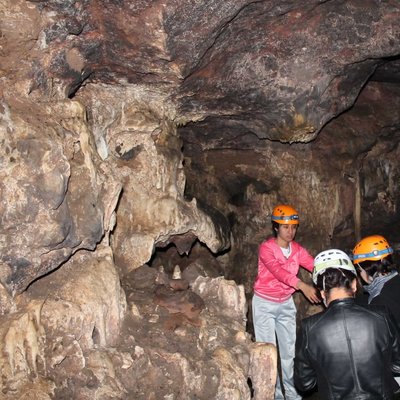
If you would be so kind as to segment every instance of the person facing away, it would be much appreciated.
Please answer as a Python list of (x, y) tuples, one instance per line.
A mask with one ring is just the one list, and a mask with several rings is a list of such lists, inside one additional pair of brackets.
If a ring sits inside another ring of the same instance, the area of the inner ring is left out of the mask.
[(317, 386), (319, 398), (331, 400), (382, 400), (393, 399), (395, 391), (398, 387), (393, 377), (393, 373), (400, 373), (400, 338), (394, 321), (388, 309), (383, 306), (362, 306), (355, 303), (354, 296), (357, 285), (357, 273), (348, 255), (340, 250), (332, 249), (321, 252), (317, 255), (314, 262), (313, 280), (320, 292), (327, 309), (301, 321), (301, 326), (296, 343), (296, 351), (294, 371), (295, 386), (301, 391), (309, 391)]
[[(363, 283), (363, 291), (368, 294), (367, 304), (374, 304), (383, 305), (388, 308), (393, 316), (400, 333), (400, 276), (398, 272), (398, 267), (393, 262), (392, 256), (393, 250), (386, 239), (380, 235), (372, 235), (363, 238), (356, 244), (353, 250), (353, 262)], [(400, 376), (395, 376), (395, 380), (400, 384)], [(361, 294), (358, 299), (364, 298)]]
[(365, 237), (356, 244), (353, 250), (353, 261), (363, 282), (363, 289), (368, 295), (368, 304), (380, 304), (388, 307), (394, 318), (400, 332), (400, 277), (397, 266), (393, 262), (392, 258), (393, 250), (386, 239), (380, 235), (373, 235)]
[[(320, 301), (316, 290), (313, 286), (302, 281), (297, 276), (300, 265), (311, 272), (313, 268), (313, 257), (300, 245), (294, 241), (299, 223), (298, 212), (290, 205), (277, 205), (274, 209), (272, 215), (272, 225), (274, 236), (264, 241), (259, 247), (258, 262), (258, 274), (254, 284), (254, 293), (252, 303), (253, 322), (256, 341), (276, 344), (276, 337), (278, 342), (283, 385), (286, 400), (301, 399), (294, 386), (293, 379), (293, 364), (296, 334), (296, 308), (292, 296), (296, 290), (301, 290), (308, 299), (314, 304)], [(278, 377), (275, 394), (275, 399), (284, 399), (280, 383)]]

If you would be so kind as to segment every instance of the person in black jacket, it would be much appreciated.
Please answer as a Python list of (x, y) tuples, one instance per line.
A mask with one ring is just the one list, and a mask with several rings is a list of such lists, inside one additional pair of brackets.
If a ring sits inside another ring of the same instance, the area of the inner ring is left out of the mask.
[(306, 392), (318, 386), (318, 398), (332, 400), (388, 400), (394, 398), (394, 392), (398, 387), (393, 377), (393, 373), (400, 373), (400, 338), (394, 320), (387, 308), (382, 306), (361, 306), (355, 303), (354, 296), (357, 285), (357, 273), (349, 257), (342, 250), (332, 249), (321, 252), (317, 255), (314, 262), (313, 280), (320, 292), (327, 310), (302, 320), (296, 343), (296, 353), (294, 365), (294, 382), (299, 391)]
[(373, 235), (364, 238), (357, 243), (353, 250), (353, 262), (364, 284), (363, 289), (368, 295), (368, 304), (378, 304), (387, 306), (392, 314), (400, 332), (400, 277), (397, 266), (393, 262), (392, 258), (393, 250), (386, 239), (380, 235)]

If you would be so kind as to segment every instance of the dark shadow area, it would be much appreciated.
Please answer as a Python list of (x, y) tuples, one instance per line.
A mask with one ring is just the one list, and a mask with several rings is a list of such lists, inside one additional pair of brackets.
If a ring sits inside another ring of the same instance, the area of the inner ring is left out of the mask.
[(190, 265), (194, 263), (198, 264), (206, 271), (208, 275), (213, 277), (218, 276), (224, 276), (224, 269), (217, 259), (217, 255), (215, 255), (203, 244), (196, 240), (188, 253), (189, 254), (180, 254), (176, 246), (172, 242), (165, 247), (156, 247), (154, 254), (147, 264), (151, 267), (158, 269), (162, 266), (167, 274), (172, 274), (177, 264), (182, 272)]

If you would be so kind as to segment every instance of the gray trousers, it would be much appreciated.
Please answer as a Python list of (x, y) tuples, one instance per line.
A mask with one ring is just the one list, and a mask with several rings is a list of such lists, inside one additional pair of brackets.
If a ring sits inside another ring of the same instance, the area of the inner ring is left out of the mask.
[(281, 399), (292, 400), (301, 400), (302, 397), (298, 394), (294, 386), (293, 379), (293, 372), (295, 351), (296, 331), (296, 308), (292, 297), (283, 303), (278, 303), (266, 300), (254, 294), (252, 302), (252, 309), (255, 338), (257, 342), (266, 342), (276, 344), (276, 337), (278, 341), (283, 386), (285, 393), (285, 398), (283, 395), (280, 382), (279, 375), (278, 376), (275, 394), (275, 400)]

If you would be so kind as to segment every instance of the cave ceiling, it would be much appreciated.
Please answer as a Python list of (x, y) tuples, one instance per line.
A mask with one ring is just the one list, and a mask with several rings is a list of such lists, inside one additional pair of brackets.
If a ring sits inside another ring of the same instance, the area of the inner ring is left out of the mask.
[(35, 78), (32, 89), (50, 90), (50, 80), (71, 97), (84, 85), (92, 82), (125, 85), (144, 85), (166, 93), (169, 101), (175, 105), (177, 111), (176, 120), (183, 127), (180, 133), (202, 137), (208, 146), (219, 145), (222, 140), (237, 146), (257, 143), (260, 138), (290, 142), (307, 142), (314, 139), (326, 123), (351, 107), (367, 81), (371, 78), (382, 81), (399, 82), (400, 26), (400, 6), (398, 1), (250, 1), (246, 0), (222, 1), (75, 1), (35, 0), (34, 4), (48, 19), (38, 39), (45, 43), (47, 56), (36, 61), (33, 66)]

